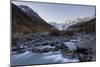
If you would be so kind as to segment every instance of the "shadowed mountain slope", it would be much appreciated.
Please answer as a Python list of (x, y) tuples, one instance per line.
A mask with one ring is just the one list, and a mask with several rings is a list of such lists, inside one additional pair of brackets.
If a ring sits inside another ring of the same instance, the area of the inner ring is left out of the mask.
[(15, 33), (25, 33), (40, 32), (48, 32), (57, 31), (57, 29), (56, 29), (51, 25), (49, 24), (45, 21), (35, 12), (30, 8), (27, 6), (21, 5), (19, 6), (12, 3), (12, 32)]

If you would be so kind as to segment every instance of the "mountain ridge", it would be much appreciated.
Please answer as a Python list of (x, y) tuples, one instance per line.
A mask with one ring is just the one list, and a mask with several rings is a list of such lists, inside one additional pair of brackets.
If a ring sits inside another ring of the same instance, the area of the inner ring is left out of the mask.
[(61, 31), (64, 30), (66, 30), (70, 27), (74, 25), (81, 24), (85, 22), (87, 22), (95, 18), (94, 14), (93, 16), (81, 18), (78, 18), (74, 20), (70, 20), (70, 19), (66, 21), (63, 23), (51, 22), (48, 23), (52, 25), (54, 26), (54, 27)]
[[(49, 24), (40, 17), (37, 13), (33, 11), (30, 7), (26, 6), (22, 5), (24, 6), (21, 5), (19, 6), (12, 3), (12, 32), (17, 33), (25, 33), (40, 32), (50, 32), (58, 30), (56, 29), (51, 25)], [(24, 11), (25, 9), (28, 11)], [(23, 9), (24, 7), (24, 10)]]

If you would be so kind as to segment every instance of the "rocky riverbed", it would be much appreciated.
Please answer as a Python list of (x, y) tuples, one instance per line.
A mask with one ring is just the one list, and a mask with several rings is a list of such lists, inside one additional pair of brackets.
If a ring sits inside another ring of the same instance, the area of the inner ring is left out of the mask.
[[(38, 64), (38, 62), (35, 62), (34, 60), (25, 60), (25, 56), (26, 58), (27, 59), (27, 56), (22, 54), (26, 53), (27, 51), (29, 52), (33, 55), (32, 56), (28, 56), (32, 58), (33, 56), (33, 59), (35, 55), (36, 56), (38, 53), (42, 58), (43, 54), (47, 53), (47, 54), (51, 52), (52, 54), (49, 56), (53, 57), (51, 56), (55, 56), (54, 54), (57, 52), (59, 52), (56, 57), (59, 57), (62, 61), (63, 64), (63, 62), (73, 62), (76, 58), (76, 62), (80, 62), (79, 61), (83, 62), (86, 61), (84, 62), (89, 61), (95, 61), (96, 59), (95, 52), (96, 54), (96, 34), (94, 33), (79, 33), (75, 35), (71, 36), (55, 36), (51, 35), (48, 33), (36, 33), (32, 34), (22, 35), (17, 35), (17, 34), (12, 36), (13, 41), (12, 42), (13, 46), (12, 47), (11, 58), (13, 63), (12, 65), (16, 64), (19, 65), (18, 63), (21, 61), (18, 62), (19, 59), (20, 61), (20, 58), (17, 58), (21, 55), (23, 55), (25, 63), (26, 61), (29, 61), (28, 65), (29, 64)], [(42, 60), (45, 64), (46, 61), (48, 61), (47, 64), (48, 63), (62, 63), (58, 62), (59, 60), (58, 61), (54, 62), (54, 61), (49, 61), (50, 60), (50, 57), (49, 59), (49, 60)], [(17, 59), (15, 60), (14, 60), (16, 55)], [(38, 57), (36, 57), (38, 59), (34, 59), (37, 60), (39, 60)], [(62, 59), (67, 59), (66, 61)], [(24, 66), (26, 64), (24, 63), (23, 63)], [(51, 57), (51, 59), (51, 60), (53, 59)], [(40, 65), (41, 63), (39, 61)], [(59, 56), (60, 54), (60, 58)], [(46, 55), (45, 57), (47, 57)]]

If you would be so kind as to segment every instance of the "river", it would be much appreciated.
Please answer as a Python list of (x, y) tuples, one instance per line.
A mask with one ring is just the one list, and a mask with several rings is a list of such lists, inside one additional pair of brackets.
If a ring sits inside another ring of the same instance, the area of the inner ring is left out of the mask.
[(11, 56), (11, 65), (25, 65), (34, 64), (32, 65), (37, 64), (47, 64), (56, 63), (60, 63), (73, 62), (78, 62), (79, 61), (78, 58), (72, 58), (74, 59), (67, 57), (69, 58), (64, 58), (60, 52), (51, 53), (53, 52), (45, 53), (34, 53), (27, 51), (27, 52), (20, 54), (16, 54)]

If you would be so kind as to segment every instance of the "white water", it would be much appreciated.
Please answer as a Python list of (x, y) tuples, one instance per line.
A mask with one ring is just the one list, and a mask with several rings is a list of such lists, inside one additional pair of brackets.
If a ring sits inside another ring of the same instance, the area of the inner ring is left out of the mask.
[(26, 51), (28, 52), (22, 53), (24, 54), (20, 54), (12, 55), (11, 58), (11, 65), (23, 65), (36, 64), (46, 64), (55, 63), (59, 63), (72, 62), (78, 62), (79, 61), (78, 58), (70, 59), (72, 58), (63, 58), (62, 54), (60, 52), (54, 53), (51, 52), (47, 53), (33, 53)]
[(73, 51), (77, 49), (77, 45), (76, 47), (75, 43), (71, 42), (65, 42), (65, 44), (69, 49), (69, 50)]

